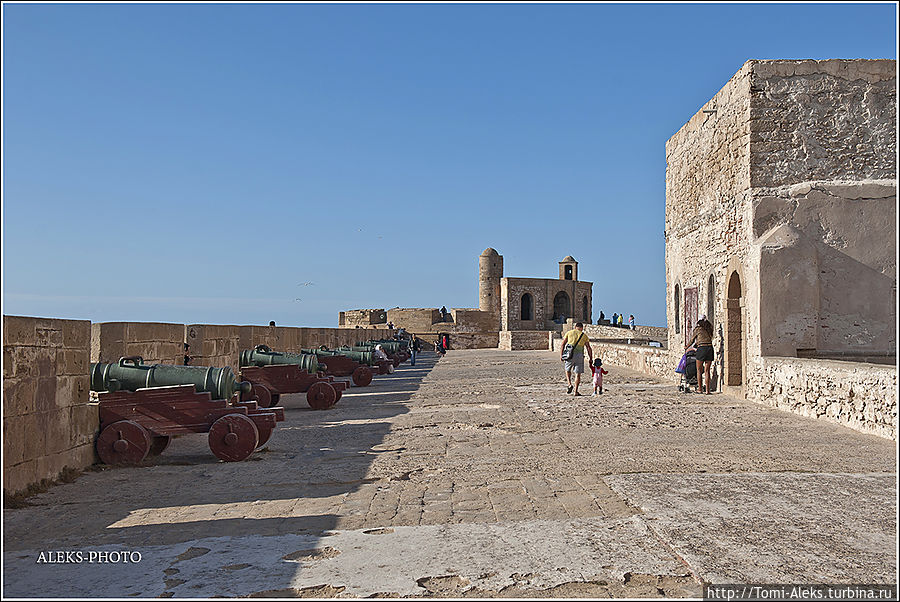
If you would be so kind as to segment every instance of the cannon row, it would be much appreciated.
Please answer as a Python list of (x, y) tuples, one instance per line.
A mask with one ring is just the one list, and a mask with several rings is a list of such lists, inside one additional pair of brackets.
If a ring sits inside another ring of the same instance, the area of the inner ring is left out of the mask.
[[(369, 386), (375, 373), (388, 374), (410, 355), (405, 353), (406, 346), (393, 341), (366, 341), (351, 348), (303, 350), (299, 353), (277, 352), (264, 345), (241, 352), (239, 376), (229, 368), (144, 364), (141, 357), (123, 357), (116, 363), (92, 363), (90, 367), (91, 390), (98, 393), (100, 405), (100, 432), (96, 444), (99, 458), (106, 464), (138, 464), (147, 457), (163, 453), (174, 435), (189, 433), (208, 433), (210, 451), (223, 461), (242, 461), (268, 441), (277, 423), (284, 420), (284, 409), (277, 406), (281, 394), (305, 392), (310, 408), (321, 410), (332, 407), (350, 385)], [(375, 357), (375, 344), (380, 344), (389, 359)], [(349, 377), (350, 382), (338, 378)]]

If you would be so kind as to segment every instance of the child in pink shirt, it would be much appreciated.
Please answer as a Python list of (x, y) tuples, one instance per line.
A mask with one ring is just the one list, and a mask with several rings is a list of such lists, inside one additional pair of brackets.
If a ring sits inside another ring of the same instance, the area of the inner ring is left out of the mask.
[(608, 372), (602, 368), (602, 362), (600, 358), (595, 358), (591, 367), (593, 375), (593, 379), (594, 391), (591, 396), (602, 394), (602, 384), (603, 374), (608, 374)]

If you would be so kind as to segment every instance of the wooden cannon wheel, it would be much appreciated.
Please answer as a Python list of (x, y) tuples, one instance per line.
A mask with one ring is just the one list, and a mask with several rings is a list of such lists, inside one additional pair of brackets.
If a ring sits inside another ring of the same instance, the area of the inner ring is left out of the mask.
[(250, 456), (259, 444), (259, 432), (253, 421), (245, 415), (236, 413), (222, 416), (212, 424), (209, 433), (209, 447), (213, 454), (220, 459), (226, 461), (241, 461)]
[(367, 386), (372, 383), (373, 376), (372, 371), (366, 366), (358, 366), (353, 372), (351, 376), (352, 381), (356, 386), (363, 387)]
[(256, 449), (262, 448), (267, 442), (270, 438), (274, 430), (273, 428), (258, 428), (258, 441)]
[(334, 388), (328, 382), (316, 382), (307, 390), (307, 400), (310, 407), (316, 410), (322, 410), (330, 408), (337, 402), (338, 396)]
[(98, 455), (103, 462), (110, 465), (125, 464), (138, 464), (146, 458), (151, 447), (151, 435), (146, 429), (135, 422), (127, 420), (121, 420), (106, 426), (97, 438), (96, 447)]
[(270, 390), (263, 385), (256, 383), (252, 384), (250, 399), (255, 398), (257, 401), (258, 407), (263, 408), (273, 407), (273, 397)]
[(149, 449), (148, 456), (157, 456), (163, 453), (168, 446), (171, 440), (171, 436), (153, 436), (150, 448)]

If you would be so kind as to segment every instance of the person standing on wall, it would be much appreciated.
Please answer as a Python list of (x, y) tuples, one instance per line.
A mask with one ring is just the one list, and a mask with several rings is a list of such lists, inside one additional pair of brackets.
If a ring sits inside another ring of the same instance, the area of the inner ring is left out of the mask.
[(618, 315), (615, 311), (613, 315), (612, 314), (612, 319), (611, 323), (614, 327), (615, 326), (619, 323), (617, 322), (618, 318)]
[(601, 310), (599, 315), (597, 323), (598, 325), (602, 324), (603, 321), (605, 317), (604, 312)]
[(415, 362), (417, 353), (421, 350), (421, 345), (420, 341), (415, 334), (412, 334), (412, 338), (409, 345), (411, 356), (411, 366), (415, 366)]
[(698, 391), (702, 393), (704, 388), (703, 379), (705, 374), (706, 394), (711, 394), (710, 385), (710, 372), (714, 357), (714, 352), (712, 343), (713, 331), (713, 326), (707, 319), (706, 315), (702, 315), (692, 333), (691, 338), (688, 344), (685, 348), (686, 352), (695, 342), (698, 387)]
[(634, 314), (630, 314), (629, 321), (629, 326), (631, 330), (635, 330), (635, 319), (633, 315)]
[(624, 327), (624, 321), (623, 314), (619, 314), (621, 315), (618, 315), (618, 326), (620, 327)]
[[(584, 332), (584, 323), (577, 322), (573, 330), (568, 331), (563, 337), (560, 358), (564, 363), (567, 385), (567, 394), (572, 394), (574, 389), (574, 396), (581, 396), (578, 390), (581, 380), (581, 376), (584, 372), (584, 351), (587, 350), (589, 361), (593, 361), (593, 354), (588, 337)], [(575, 376), (573, 384), (573, 372)]]

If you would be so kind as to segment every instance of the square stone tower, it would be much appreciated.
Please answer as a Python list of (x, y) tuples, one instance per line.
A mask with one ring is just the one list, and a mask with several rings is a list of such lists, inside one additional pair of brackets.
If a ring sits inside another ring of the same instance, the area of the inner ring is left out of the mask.
[(738, 393), (765, 386), (765, 356), (823, 358), (866, 361), (889, 360), (895, 356), (896, 284), (896, 64), (894, 60), (751, 60), (666, 143), (666, 253), (667, 313), (670, 349), (682, 349), (699, 315), (706, 313), (716, 329), (717, 374)]

